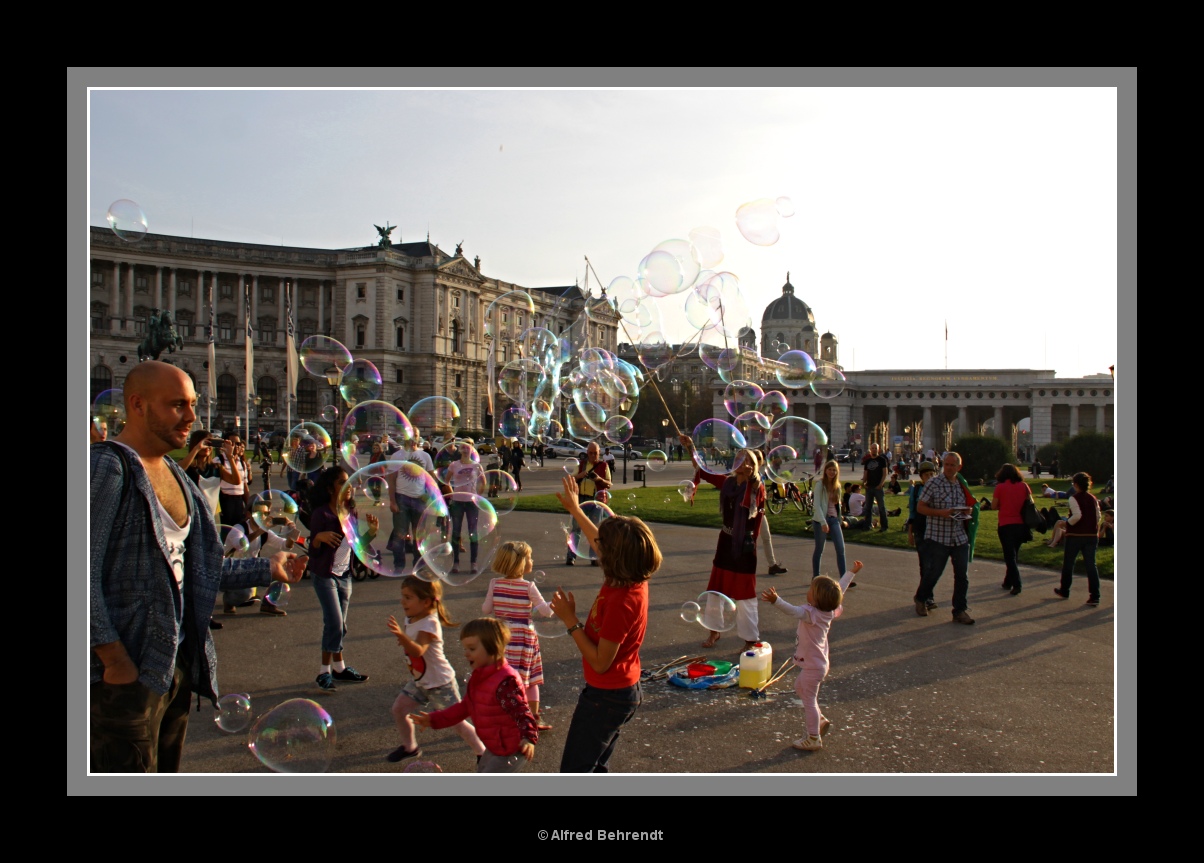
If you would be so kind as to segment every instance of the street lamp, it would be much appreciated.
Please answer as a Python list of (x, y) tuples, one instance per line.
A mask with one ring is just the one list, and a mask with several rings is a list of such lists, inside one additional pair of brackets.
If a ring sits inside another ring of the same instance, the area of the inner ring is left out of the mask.
[(849, 436), (848, 447), (850, 450), (853, 448), (854, 438), (854, 434), (857, 427), (857, 422), (849, 422)]
[(333, 463), (337, 464), (341, 444), (340, 437), (340, 416), (338, 407), (339, 395), (339, 387), (343, 374), (343, 370), (333, 365), (326, 369), (324, 373), (328, 384), (331, 388), (332, 394), (331, 405), (334, 411), (334, 417), (332, 421), (334, 436), (334, 446)]

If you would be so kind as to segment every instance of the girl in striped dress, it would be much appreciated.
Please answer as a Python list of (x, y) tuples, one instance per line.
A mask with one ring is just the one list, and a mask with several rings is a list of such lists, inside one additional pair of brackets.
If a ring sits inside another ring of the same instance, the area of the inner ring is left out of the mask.
[(540, 731), (550, 730), (552, 726), (541, 723), (539, 686), (544, 683), (544, 678), (538, 636), (532, 624), (533, 612), (550, 618), (553, 612), (534, 584), (525, 580), (524, 576), (533, 571), (533, 555), (531, 547), (526, 542), (510, 541), (500, 546), (494, 557), (492, 569), (502, 577), (492, 579), (482, 608), (483, 612), (503, 620), (510, 627), (511, 635), (505, 651), (505, 660), (517, 671), (525, 686), (527, 699)]

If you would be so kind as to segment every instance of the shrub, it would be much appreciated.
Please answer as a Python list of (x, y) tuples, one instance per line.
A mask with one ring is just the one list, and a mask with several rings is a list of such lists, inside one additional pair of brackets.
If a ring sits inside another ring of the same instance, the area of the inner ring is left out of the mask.
[(971, 484), (977, 484), (979, 478), (993, 479), (996, 473), (1004, 463), (1015, 463), (1015, 455), (1010, 445), (1002, 439), (990, 436), (966, 435), (954, 441), (953, 450), (961, 456), (963, 462), (962, 473)]
[(1062, 444), (1059, 466), (1064, 477), (1079, 471), (1083, 471), (1091, 475), (1097, 487), (1102, 485), (1114, 474), (1114, 439), (1112, 435), (1105, 435), (1093, 432), (1086, 432), (1071, 438)]
[[(1062, 444), (1055, 443), (1051, 442), (1043, 445), (1037, 450), (1036, 457), (1043, 465), (1049, 465), (1055, 457), (1060, 458), (1061, 454)], [(1065, 465), (1060, 463), (1060, 467), (1065, 471)]]

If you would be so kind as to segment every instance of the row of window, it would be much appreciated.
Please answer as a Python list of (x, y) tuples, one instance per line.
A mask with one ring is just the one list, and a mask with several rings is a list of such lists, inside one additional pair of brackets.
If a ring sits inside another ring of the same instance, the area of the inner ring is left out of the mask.
[[(302, 286), (299, 301), (302, 306), (315, 306), (317, 302), (316, 288), (310, 286)], [(276, 294), (275, 285), (261, 285), (259, 289), (259, 301), (264, 302), (275, 302)], [(149, 277), (136, 275), (134, 279), (134, 293), (149, 293), (151, 288)], [(235, 286), (231, 284), (218, 284), (218, 299), (223, 300), (233, 300), (235, 296)], [(176, 286), (177, 296), (192, 296), (193, 285), (192, 281), (178, 280)], [(104, 272), (92, 272), (92, 287), (103, 288), (106, 280)], [(398, 298), (401, 302), (404, 297), (404, 289), (398, 289)]]

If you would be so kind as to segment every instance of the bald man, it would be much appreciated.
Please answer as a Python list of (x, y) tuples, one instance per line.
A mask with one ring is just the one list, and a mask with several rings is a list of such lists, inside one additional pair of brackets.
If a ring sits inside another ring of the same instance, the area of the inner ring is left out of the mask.
[(226, 560), (212, 516), (200, 491), (167, 453), (183, 446), (194, 423), (196, 395), (190, 377), (167, 362), (147, 361), (133, 368), (123, 384), (127, 423), (115, 440), (92, 446), (90, 520), (91, 772), (178, 772), (192, 691), (217, 702), (216, 655), (208, 624), (218, 590), (269, 585), (274, 580), (289, 583), (301, 579), (305, 560), (281, 551), (269, 559)]

